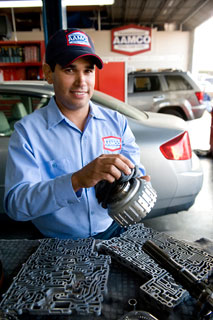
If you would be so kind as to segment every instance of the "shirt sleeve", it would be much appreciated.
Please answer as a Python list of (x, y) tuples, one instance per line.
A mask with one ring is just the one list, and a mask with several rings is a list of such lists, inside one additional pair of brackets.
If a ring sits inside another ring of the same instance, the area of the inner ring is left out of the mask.
[(39, 165), (36, 159), (29, 140), (24, 134), (23, 130), (20, 130), (19, 126), (16, 126), (17, 130), (11, 135), (8, 151), (8, 155), (5, 180), (5, 187), (4, 206), (7, 213), (12, 219), (22, 221), (32, 220), (38, 217), (49, 214), (62, 208), (76, 203), (80, 201), (80, 198), (73, 189), (71, 181), (72, 173), (66, 174), (46, 181), (42, 181)]
[(138, 165), (139, 168), (141, 172), (141, 176), (147, 175), (145, 169), (143, 165), (140, 161), (140, 149), (135, 140), (134, 134), (132, 132), (128, 124), (127, 118), (123, 117), (124, 119), (122, 129), (123, 127), (122, 140), (122, 149), (121, 153), (128, 158), (135, 164)]

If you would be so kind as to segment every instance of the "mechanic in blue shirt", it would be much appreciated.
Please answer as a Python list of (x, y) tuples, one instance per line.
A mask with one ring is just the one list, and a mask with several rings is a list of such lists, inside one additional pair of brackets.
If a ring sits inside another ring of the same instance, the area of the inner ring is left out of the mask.
[[(129, 175), (135, 164), (139, 165), (140, 159), (139, 149), (125, 117), (117, 112), (94, 104), (90, 100), (94, 91), (95, 77), (95, 64), (100, 70), (103, 66), (103, 62), (95, 53), (94, 46), (89, 36), (81, 30), (74, 29), (59, 30), (49, 41), (46, 51), (46, 62), (44, 66), (44, 74), (49, 84), (53, 84), (55, 95), (46, 107), (40, 109), (25, 117), (15, 125), (15, 130), (10, 140), (6, 173), (5, 208), (9, 216), (13, 219), (21, 221), (32, 220), (33, 223), (45, 237), (70, 238), (74, 239), (92, 237), (106, 239), (119, 235), (125, 230), (116, 224), (109, 216), (106, 210), (99, 204), (95, 195), (95, 185), (102, 180), (113, 182), (121, 176), (121, 171)], [(146, 173), (140, 164), (142, 176)], [(148, 176), (143, 177), (148, 180)]]

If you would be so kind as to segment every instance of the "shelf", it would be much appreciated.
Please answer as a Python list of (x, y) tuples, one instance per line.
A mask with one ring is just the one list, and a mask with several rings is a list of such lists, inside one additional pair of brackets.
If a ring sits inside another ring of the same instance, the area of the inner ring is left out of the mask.
[(5, 40), (7, 41), (0, 41), (0, 71), (3, 72), (3, 76), (4, 80), (24, 80), (43, 79), (44, 77), (42, 69), (42, 65), (44, 61), (45, 51), (45, 45), (44, 41), (11, 41)]
[(1, 39), (0, 44), (1, 45), (7, 45), (5, 46), (9, 45), (7, 46), (12, 45), (24, 45), (35, 44), (39, 44), (43, 42), (43, 40), (24, 40), (20, 41), (10, 40), (4, 40), (2, 41)]
[(20, 67), (35, 66), (40, 66), (38, 67), (42, 66), (42, 63), (40, 62), (28, 62), (16, 63), (12, 63), (8, 62), (6, 63), (0, 62), (0, 67)]

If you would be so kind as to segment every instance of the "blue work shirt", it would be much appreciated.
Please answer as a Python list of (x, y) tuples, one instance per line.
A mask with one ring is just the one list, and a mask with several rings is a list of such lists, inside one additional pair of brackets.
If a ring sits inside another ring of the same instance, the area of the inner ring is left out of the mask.
[[(64, 239), (69, 238), (73, 239), (90, 237), (104, 231), (111, 225), (112, 221), (107, 212), (97, 201), (94, 187), (82, 189), (80, 194), (74, 192), (71, 181), (71, 175), (102, 154), (121, 153), (136, 164), (140, 164), (140, 154), (133, 135), (124, 116), (115, 111), (101, 107), (90, 102), (90, 112), (83, 132), (59, 111), (53, 96), (47, 106), (34, 112), (15, 124), (15, 130), (10, 139), (5, 184), (5, 210), (12, 219), (23, 221), (31, 220), (41, 233), (48, 237), (55, 237)], [(143, 169), (140, 165), (143, 174)]]

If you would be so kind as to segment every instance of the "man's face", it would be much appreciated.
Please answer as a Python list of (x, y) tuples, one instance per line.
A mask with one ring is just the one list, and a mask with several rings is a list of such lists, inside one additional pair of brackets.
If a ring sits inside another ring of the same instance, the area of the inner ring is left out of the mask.
[(94, 91), (95, 79), (95, 69), (91, 57), (85, 58), (80, 58), (75, 61), (67, 67), (62, 67), (56, 63), (55, 69), (53, 73), (51, 73), (51, 81), (53, 84), (57, 103), (62, 112), (65, 110), (78, 110), (82, 108), (88, 107), (90, 98), (92, 97)]

